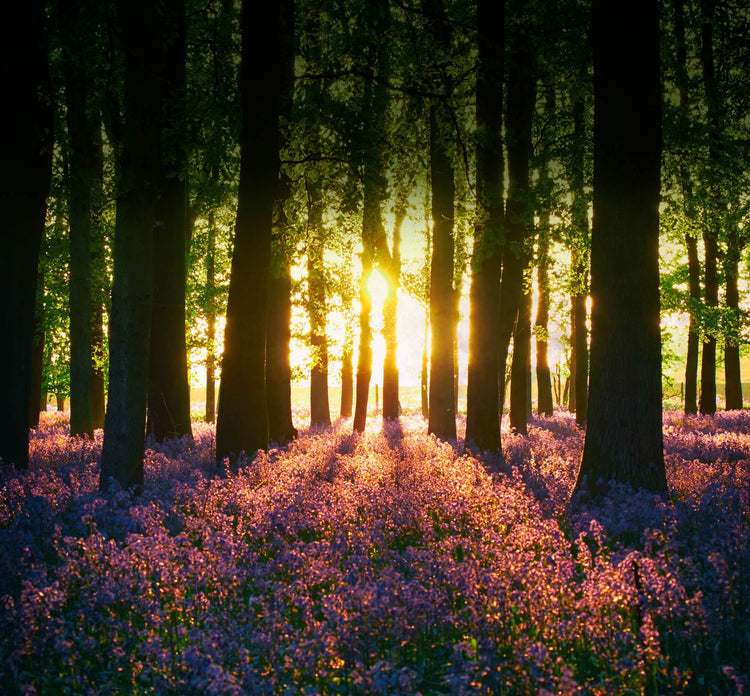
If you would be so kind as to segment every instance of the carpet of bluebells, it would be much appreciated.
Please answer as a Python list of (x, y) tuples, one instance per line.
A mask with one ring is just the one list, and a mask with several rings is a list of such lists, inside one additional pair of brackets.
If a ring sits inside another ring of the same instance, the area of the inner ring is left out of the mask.
[(464, 455), (461, 441), (446, 444), (427, 435), (424, 421), (411, 414), (388, 426), (371, 418), (366, 435), (352, 435), (349, 420), (327, 429), (307, 429), (290, 447), (271, 449), (240, 469), (217, 466), (212, 459), (214, 428), (196, 422), (194, 440), (147, 446), (145, 494), (133, 501), (124, 493), (97, 494), (101, 440), (69, 439), (65, 415), (49, 412), (31, 438), (29, 472), (0, 471), (0, 692), (10, 694), (737, 694), (750, 693), (750, 412), (736, 412), (696, 418), (668, 411), (664, 428), (670, 495), (668, 500), (618, 487), (605, 500), (570, 502), (584, 436), (567, 413), (532, 420), (528, 437), (504, 434), (505, 462)]

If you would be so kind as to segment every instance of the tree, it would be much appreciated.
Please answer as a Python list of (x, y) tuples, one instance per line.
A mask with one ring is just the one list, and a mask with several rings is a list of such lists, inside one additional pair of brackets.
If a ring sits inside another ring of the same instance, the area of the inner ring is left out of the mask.
[[(667, 486), (663, 452), (661, 386), (661, 338), (659, 322), (659, 259), (658, 248), (661, 150), (661, 97), (659, 63), (658, 7), (656, 0), (593, 0), (592, 35), (594, 58), (594, 211), (591, 253), (592, 327), (588, 424), (576, 491), (602, 492), (612, 479), (655, 491), (666, 491)], [(640, 37), (637, 46), (631, 40), (636, 34)]]
[(287, 0), (278, 4), (243, 5), (242, 24), (242, 61), (240, 77), (240, 94), (243, 123), (240, 141), (241, 165), (234, 247), (229, 293), (217, 423), (216, 458), (235, 458), (244, 453), (250, 456), (268, 444), (268, 422), (265, 381), (267, 295), (270, 270), (273, 210), (277, 190), (280, 164), (279, 116), (284, 80), (279, 71), (284, 64), (283, 53), (294, 45), (288, 38), (293, 1)]
[(32, 353), (38, 260), (45, 220), (46, 201), (50, 185), (53, 123), (50, 99), (44, 1), (30, 0), (15, 8), (13, 21), (6, 21), (0, 46), (0, 61), (9, 108), (4, 108), (0, 136), (0, 154), (3, 164), (0, 176), (0, 336), (0, 394), (0, 458), (4, 464), (26, 469), (28, 461), (28, 441)]
[(162, 19), (165, 29), (160, 59), (157, 69), (163, 93), (159, 124), (161, 131), (160, 167), (154, 229), (153, 251), (156, 262), (153, 268), (153, 295), (149, 358), (148, 412), (147, 430), (159, 441), (186, 435), (192, 437), (190, 410), (185, 321), (187, 214), (186, 51), (186, 20), (184, 0), (166, 0), (163, 4)]
[(503, 156), (501, 136), (502, 127), (505, 1), (477, 0), (478, 45), (476, 100), (476, 121), (478, 135), (476, 157), (476, 185), (479, 220), (474, 231), (474, 244), (471, 262), (469, 361), (468, 370), (466, 443), (481, 450), (501, 451), (500, 422), (497, 393), (498, 377), (498, 328), (501, 238), (503, 217)]
[(125, 64), (124, 116), (122, 126), (114, 258), (114, 278), (112, 294), (112, 312), (109, 325), (110, 345), (109, 398), (106, 410), (99, 489), (106, 493), (113, 480), (124, 488), (139, 491), (143, 484), (143, 465), (153, 278), (153, 243), (156, 195), (160, 166), (159, 155), (161, 147), (159, 122), (153, 117), (162, 110), (162, 88), (156, 68), (161, 60), (163, 26), (157, 9), (147, 0), (120, 0), (117, 5), (121, 41)]
[[(448, 143), (451, 126), (450, 116), (444, 103), (433, 100), (429, 106), (429, 145), (432, 229), (432, 256), (430, 278), (430, 309), (431, 351), (429, 389), (429, 414), (428, 431), (444, 439), (456, 439), (454, 382), (453, 327), (454, 205), (455, 188), (454, 169)], [(429, 32), (436, 50), (443, 58), (450, 54), (452, 31), (446, 17), (442, 0), (423, 0), (423, 8)], [(436, 90), (442, 90), (446, 96), (451, 92), (444, 59), (431, 66), (436, 75), (432, 82)]]

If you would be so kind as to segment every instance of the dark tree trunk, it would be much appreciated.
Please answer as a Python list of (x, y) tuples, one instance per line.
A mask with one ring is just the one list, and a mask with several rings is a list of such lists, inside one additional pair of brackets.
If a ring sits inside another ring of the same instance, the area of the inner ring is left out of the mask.
[(399, 374), (397, 356), (398, 347), (397, 328), (398, 298), (398, 290), (400, 286), (401, 264), (401, 228), (406, 215), (406, 202), (401, 202), (396, 208), (390, 263), (385, 264), (384, 268), (388, 284), (388, 292), (384, 301), (383, 312), (383, 328), (385, 347), (385, 356), (383, 370), (383, 418), (388, 419), (399, 418)]
[[(446, 105), (433, 102), (429, 108), (429, 142), (432, 231), (432, 254), (430, 276), (430, 316), (431, 338), (429, 388), (429, 412), (428, 431), (441, 438), (451, 440), (456, 438), (454, 376), (454, 315), (453, 304), (454, 238), (453, 240), (455, 187), (453, 165), (447, 142), (447, 135), (452, 127)], [(450, 51), (451, 39), (451, 26), (446, 20), (443, 0), (423, 0), (423, 8), (432, 40), (436, 48), (447, 55)], [(449, 92), (448, 76), (440, 69), (440, 79), (435, 81), (435, 88)]]
[(476, 121), (479, 137), (476, 150), (476, 174), (477, 206), (480, 216), (475, 227), (470, 294), (469, 356), (467, 382), (467, 403), (466, 442), (468, 448), (501, 452), (500, 419), (498, 408), (498, 317), (500, 294), (501, 240), (503, 220), (503, 171), (504, 165), (501, 135), (502, 128), (505, 1), (477, 0), (478, 43), (476, 103)]
[[(0, 70), (3, 74), (6, 105), (2, 110), (0, 137), (2, 164), (0, 170), (0, 319), (0, 461), (24, 470), (27, 466), (32, 353), (38, 261), (46, 214), (46, 200), (50, 186), (53, 124), (49, 82), (44, 3), (39, 0), (28, 0), (14, 8), (12, 21), (6, 17), (6, 30), (0, 45)], [(6, 108), (8, 99), (13, 108)]]
[(696, 314), (697, 308), (701, 301), (700, 272), (700, 264), (698, 254), (698, 244), (696, 238), (690, 234), (686, 234), (686, 242), (688, 262), (690, 304), (690, 313), (685, 372), (685, 403), (684, 408), (686, 414), (696, 414), (698, 410), (698, 371), (700, 339)]
[[(658, 7), (656, 0), (594, 0), (592, 19), (595, 115), (594, 136), (594, 222), (591, 247), (592, 307), (591, 363), (588, 420), (583, 454), (576, 489), (600, 493), (612, 479), (655, 491), (666, 491), (662, 428), (661, 351), (659, 280), (659, 216), (661, 144), (661, 95), (659, 73)], [(636, 34), (640, 38), (636, 46), (631, 40)]]
[(372, 330), (370, 324), (372, 304), (368, 288), (368, 283), (375, 263), (381, 262), (387, 269), (391, 266), (392, 260), (388, 252), (386, 235), (382, 221), (382, 204), (385, 197), (383, 178), (383, 153), (385, 120), (388, 103), (388, 93), (384, 83), (389, 74), (388, 54), (382, 43), (382, 38), (388, 31), (390, 24), (389, 0), (366, 0), (365, 5), (366, 17), (369, 39), (364, 51), (367, 57), (362, 116), (362, 145), (365, 149), (363, 170), (362, 275), (360, 282), (360, 334), (356, 381), (356, 396), (353, 428), (354, 432), (363, 432), (365, 428), (372, 370)]
[(216, 292), (215, 269), (216, 240), (215, 213), (211, 209), (208, 216), (208, 234), (206, 260), (206, 293), (208, 298), (207, 315), (206, 377), (206, 392), (205, 421), (212, 424), (215, 420), (216, 396), (216, 382), (215, 378), (216, 356)]
[(326, 332), (327, 305), (323, 249), (322, 206), (320, 190), (317, 185), (308, 185), (308, 197), (311, 203), (308, 212), (310, 238), (308, 246), (308, 311), (311, 329), (310, 339), (313, 363), (311, 368), (310, 387), (311, 425), (331, 425), (330, 414), (328, 380), (328, 344)]
[[(718, 306), (718, 285), (717, 270), (719, 211), (721, 206), (717, 180), (719, 165), (719, 143), (721, 132), (718, 104), (719, 98), (715, 73), (713, 43), (713, 21), (715, 0), (701, 0), (701, 60), (709, 123), (709, 164), (713, 170), (711, 173), (713, 180), (709, 183), (710, 201), (707, 224), (703, 231), (705, 280), (705, 303), (712, 315), (712, 320), (717, 319), (713, 314)], [(716, 334), (712, 332), (704, 335), (701, 366), (701, 388), (699, 408), (701, 414), (714, 414), (716, 409), (716, 351), (717, 345)]]
[[(576, 338), (577, 334), (576, 319), (577, 319), (576, 304), (575, 300), (576, 296), (574, 291), (570, 298), (570, 347), (569, 370), (569, 375), (566, 381), (565, 394), (567, 402), (567, 408), (569, 412), (574, 413), (577, 407), (576, 398), (577, 395), (574, 386), (576, 382), (577, 362), (576, 350), (577, 342)], [(572, 258), (572, 267), (576, 268), (576, 253), (573, 249)]]
[(159, 441), (185, 436), (192, 438), (185, 323), (187, 205), (186, 80), (186, 20), (184, 0), (165, 0), (164, 5), (164, 20), (167, 31), (164, 36), (163, 54), (159, 71), (164, 93), (164, 103), (161, 114), (162, 144), (161, 163), (153, 247), (154, 259), (153, 298), (149, 363), (148, 411), (147, 430)]
[(583, 425), (587, 418), (588, 392), (588, 343), (586, 301), (588, 290), (588, 259), (589, 237), (588, 206), (585, 191), (585, 151), (586, 133), (584, 93), (580, 86), (574, 95), (573, 112), (574, 129), (571, 185), (573, 198), (571, 213), (575, 238), (572, 255), (573, 277), (571, 336), (572, 353), (571, 382), (569, 410), (575, 411), (577, 424)]
[[(44, 268), (40, 258), (37, 278), (36, 299), (34, 311), (34, 330), (32, 350), (30, 404), (29, 412), (30, 428), (39, 428), (40, 412), (46, 409), (46, 394), (42, 396), (45, 334), (44, 307)], [(44, 403), (44, 409), (41, 408)]]
[(425, 318), (424, 345), (421, 358), (420, 380), (421, 412), (424, 419), (429, 419), (429, 361), (428, 357), (429, 337), (429, 311), (427, 311)]
[(537, 405), (538, 415), (552, 415), (554, 411), (551, 376), (548, 357), (548, 332), (550, 297), (549, 286), (549, 266), (550, 262), (549, 245), (550, 224), (548, 208), (541, 215), (538, 250), (537, 282), (538, 296), (535, 323), (536, 351), (536, 371), (538, 398)]
[(531, 292), (524, 292), (520, 301), (513, 342), (514, 347), (511, 368), (511, 383), (509, 420), (511, 429), (517, 433), (527, 435), (527, 420), (530, 414), (528, 404), (531, 387), (530, 380), (531, 314)]
[(508, 170), (509, 182), (505, 216), (505, 237), (503, 245), (499, 319), (499, 363), (501, 386), (499, 396), (501, 414), (504, 406), (506, 388), (505, 375), (510, 342), (514, 329), (523, 292), (523, 275), (528, 263), (527, 237), (531, 226), (531, 211), (529, 197), (529, 159), (531, 155), (531, 129), (535, 98), (535, 89), (528, 35), (521, 33), (516, 38), (511, 60), (512, 67), (508, 81), (507, 129)]
[(56, 410), (61, 413), (65, 411), (65, 396), (61, 394), (55, 394), (56, 404)]
[(354, 377), (353, 354), (353, 347), (350, 341), (350, 336), (347, 336), (346, 343), (343, 352), (341, 374), (341, 391), (340, 414), (341, 418), (347, 418), (352, 416), (353, 403), (354, 399)]
[(159, 174), (160, 128), (153, 115), (161, 113), (162, 103), (161, 85), (154, 67), (160, 61), (163, 27), (155, 7), (145, 0), (120, 0), (117, 5), (126, 67), (124, 117), (122, 131), (114, 251), (114, 277), (110, 323), (110, 342), (109, 397), (106, 411), (100, 477), (100, 491), (107, 492), (113, 480), (123, 488), (139, 492), (143, 485), (143, 468), (152, 294), (153, 237), (155, 194)]
[[(696, 313), (701, 302), (700, 269), (697, 238), (689, 231), (685, 236), (688, 264), (690, 305), (689, 310), (690, 315), (688, 333), (685, 374), (684, 410), (686, 414), (696, 414), (698, 410), (698, 367), (700, 338)], [(680, 133), (687, 133), (689, 117), (688, 108), (688, 91), (687, 54), (686, 50), (684, 0), (674, 0), (675, 22), (676, 71), (679, 93)], [(680, 181), (684, 203), (685, 215), (694, 220), (693, 193), (685, 165), (680, 163)]]
[(243, 452), (250, 456), (268, 444), (268, 421), (265, 384), (265, 356), (268, 279), (270, 268), (273, 210), (277, 189), (280, 164), (279, 145), (279, 115), (284, 82), (283, 69), (285, 52), (293, 49), (292, 22), (293, 0), (242, 7), (242, 62), (240, 78), (240, 95), (243, 123), (240, 145), (241, 161), (237, 216), (229, 293), (217, 423), (216, 458), (235, 457)]
[(430, 306), (431, 352), (429, 386), (429, 418), (428, 431), (444, 439), (456, 439), (455, 412), (453, 342), (453, 274), (454, 173), (451, 161), (441, 137), (437, 105), (430, 106), (430, 159), (432, 199), (433, 240), (430, 282)]
[(734, 226), (728, 231), (727, 240), (727, 249), (725, 259), (726, 292), (725, 296), (729, 319), (729, 325), (726, 329), (724, 352), (725, 362), (725, 410), (743, 409), (743, 400), (741, 379), (739, 346), (740, 332), (739, 293), (738, 285), (740, 257), (741, 253), (739, 232)]
[(271, 276), (269, 288), (269, 304), (267, 324), (267, 348), (266, 371), (269, 430), (269, 441), (280, 444), (286, 444), (297, 437), (297, 431), (293, 425), (291, 405), (291, 380), (290, 349), (292, 304), (291, 299), (292, 281), (289, 267), (285, 265), (279, 270), (279, 276)]
[(99, 121), (94, 111), (91, 81), (87, 68), (86, 44), (93, 38), (84, 33), (84, 15), (87, 9), (84, 3), (74, 1), (61, 5), (60, 19), (61, 29), (68, 40), (63, 53), (65, 84), (67, 125), (69, 140), (69, 173), (70, 305), (70, 435), (93, 437), (92, 366), (92, 326), (91, 253), (93, 192), (98, 160), (97, 145), (97, 130)]

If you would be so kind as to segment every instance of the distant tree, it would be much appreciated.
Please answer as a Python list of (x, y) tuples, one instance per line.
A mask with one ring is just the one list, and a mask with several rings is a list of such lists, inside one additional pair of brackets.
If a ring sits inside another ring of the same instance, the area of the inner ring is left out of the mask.
[(280, 163), (279, 117), (284, 79), (279, 71), (284, 64), (283, 51), (293, 44), (284, 37), (290, 31), (289, 12), (293, 11), (292, 0), (277, 4), (243, 5), (242, 26), (242, 61), (240, 77), (240, 94), (243, 122), (240, 144), (241, 162), (237, 217), (229, 294), (217, 424), (216, 458), (237, 457), (244, 452), (249, 456), (268, 445), (268, 421), (265, 384), (266, 330), (268, 281), (270, 272), (273, 208), (277, 192)]
[(160, 160), (160, 123), (153, 115), (161, 113), (163, 92), (157, 69), (161, 59), (164, 26), (156, 6), (145, 0), (120, 0), (116, 6), (125, 65), (124, 109), (121, 134), (114, 257), (114, 279), (112, 293), (112, 312), (109, 325), (110, 359), (108, 396), (101, 461), (100, 488), (105, 493), (113, 480), (126, 489), (141, 490), (143, 483), (143, 456), (145, 435), (149, 345), (152, 306), (153, 268), (153, 240)]
[(31, 0), (20, 4), (14, 9), (12, 21), (5, 21), (0, 44), (0, 69), (4, 77), (5, 96), (0, 133), (0, 155), (3, 165), (0, 172), (0, 334), (0, 457), (4, 464), (27, 468), (32, 353), (38, 260), (45, 220), (46, 201), (50, 185), (53, 123), (50, 95), (45, 18), (45, 3), (41, 0)]
[[(659, 216), (661, 148), (661, 91), (660, 86), (658, 8), (656, 0), (594, 0), (591, 26), (594, 57), (594, 211), (591, 254), (592, 298), (591, 368), (587, 431), (576, 491), (602, 492), (612, 479), (655, 491), (667, 490), (662, 438), (661, 339), (659, 324)], [(636, 34), (640, 37), (637, 46), (631, 40)]]

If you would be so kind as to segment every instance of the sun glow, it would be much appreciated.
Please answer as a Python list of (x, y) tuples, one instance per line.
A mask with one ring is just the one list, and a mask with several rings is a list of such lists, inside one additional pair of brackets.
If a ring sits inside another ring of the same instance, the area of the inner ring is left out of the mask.
[(367, 284), (367, 288), (372, 304), (372, 310), (373, 314), (379, 314), (381, 313), (387, 296), (389, 292), (389, 282), (383, 274), (379, 270), (375, 269), (371, 274)]

